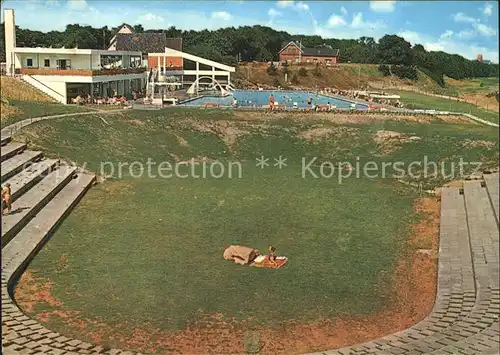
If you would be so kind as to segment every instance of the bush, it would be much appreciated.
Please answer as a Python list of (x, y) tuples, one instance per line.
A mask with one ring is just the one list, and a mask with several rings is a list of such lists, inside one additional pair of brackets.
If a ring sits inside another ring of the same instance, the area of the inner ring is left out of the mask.
[(271, 63), (267, 69), (267, 73), (270, 75), (277, 75), (277, 70), (273, 63)]
[(378, 67), (379, 72), (381, 72), (383, 76), (389, 76), (390, 74), (390, 69), (388, 65), (382, 64)]
[(276, 78), (273, 84), (273, 86), (277, 87), (281, 86), (281, 84), (278, 78)]
[(234, 56), (229, 55), (225, 55), (224, 57), (223, 55), (221, 62), (227, 65), (232, 66), (236, 66), (238, 62), (237, 61), (236, 57)]
[(313, 73), (312, 71), (313, 76), (318, 77), (322, 76), (322, 74), (321, 70), (317, 65), (316, 67), (313, 71)]
[(442, 88), (446, 87), (445, 86), (444, 78), (442, 73), (431, 70), (430, 69), (421, 67), (420, 70), (423, 72), (432, 79)]
[(301, 68), (300, 68), (298, 72), (299, 76), (303, 77), (307, 77), (308, 75), (307, 69), (303, 67)]
[(391, 68), (392, 73), (401, 79), (405, 79), (416, 80), (418, 77), (418, 73), (416, 69), (417, 68), (413, 66), (399, 65), (393, 65)]
[(282, 69), (283, 73), (289, 73), (289, 66), (287, 62), (283, 62), (282, 65)]
[(297, 84), (299, 83), (299, 79), (297, 75), (295, 74), (293, 74), (291, 79), (291, 83), (293, 84)]

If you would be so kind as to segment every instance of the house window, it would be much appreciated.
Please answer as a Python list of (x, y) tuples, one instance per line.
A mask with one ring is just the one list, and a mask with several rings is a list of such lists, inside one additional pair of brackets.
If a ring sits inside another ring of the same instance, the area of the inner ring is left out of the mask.
[(50, 67), (50, 59), (44, 59), (44, 67)]
[(27, 58), (26, 63), (27, 67), (33, 67), (33, 59), (31, 58)]

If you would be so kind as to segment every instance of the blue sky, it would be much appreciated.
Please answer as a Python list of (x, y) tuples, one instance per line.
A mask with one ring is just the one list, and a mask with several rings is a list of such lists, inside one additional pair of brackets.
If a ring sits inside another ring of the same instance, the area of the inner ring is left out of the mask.
[(377, 39), (386, 34), (398, 34), (412, 43), (420, 43), (428, 50), (441, 50), (451, 53), (457, 53), (472, 59), (481, 52), (484, 57), (498, 63), (498, 3), (494, 1), (356, 1), (251, 1), (138, 1), (50, 0), (5, 0), (3, 7), (15, 8), (16, 22), (21, 28), (41, 30), (63, 30), (68, 23), (78, 23), (100, 27), (105, 25), (116, 26), (124, 22), (131, 24), (141, 23), (145, 28), (166, 28), (173, 26), (183, 29), (216, 29), (222, 27), (261, 24), (291, 33), (316, 34), (324, 37), (343, 38), (358, 38), (362, 36), (370, 36)]

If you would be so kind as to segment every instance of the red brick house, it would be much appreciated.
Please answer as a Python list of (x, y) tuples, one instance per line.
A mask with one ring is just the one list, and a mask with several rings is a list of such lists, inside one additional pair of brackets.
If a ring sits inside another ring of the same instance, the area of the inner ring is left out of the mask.
[(339, 62), (339, 49), (334, 49), (330, 46), (324, 46), (320, 48), (307, 48), (302, 46), (301, 44), (290, 40), (279, 52), (279, 58), (280, 62), (295, 63), (317, 63), (327, 65), (327, 66), (335, 64)]

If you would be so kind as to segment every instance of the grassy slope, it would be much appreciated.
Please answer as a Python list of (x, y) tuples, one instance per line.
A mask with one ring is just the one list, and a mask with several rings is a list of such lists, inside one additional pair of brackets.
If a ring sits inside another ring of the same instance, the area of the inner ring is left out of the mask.
[(494, 95), (499, 91), (499, 78), (480, 78), (466, 79), (458, 81), (447, 77), (445, 80), (448, 86), (456, 88), (457, 92), (469, 102), (483, 108), (499, 112), (499, 104)]
[[(103, 317), (109, 322), (132, 323), (134, 328), (149, 322), (163, 330), (183, 328), (187, 321), (198, 321), (202, 314), (220, 312), (229, 317), (253, 317), (256, 323), (272, 323), (284, 319), (314, 320), (321, 316), (332, 317), (344, 314), (364, 314), (378, 311), (388, 306), (387, 294), (396, 254), (404, 244), (412, 218), (411, 203), (415, 193), (383, 179), (349, 179), (340, 185), (336, 179), (303, 179), (300, 175), (300, 158), (319, 156), (334, 161), (354, 161), (357, 156), (379, 162), (390, 160), (408, 162), (427, 156), (431, 160), (498, 160), (498, 133), (487, 127), (476, 125), (454, 125), (436, 121), (433, 125), (391, 121), (375, 121), (369, 124), (345, 124), (344, 129), (357, 129), (354, 135), (337, 132), (316, 143), (297, 139), (297, 134), (313, 127), (340, 128), (331, 122), (280, 120), (259, 123), (262, 113), (252, 116), (253, 124), (234, 123), (233, 129), (246, 130), (231, 151), (222, 137), (199, 126), (238, 118), (240, 114), (229, 111), (204, 111), (195, 109), (152, 112), (132, 112), (107, 118), (111, 126), (104, 125), (97, 117), (75, 118), (40, 123), (27, 128), (25, 135), (44, 149), (75, 161), (88, 162), (90, 168), (97, 169), (101, 161), (172, 161), (172, 154), (184, 159), (199, 156), (243, 161), (243, 179), (133, 179), (128, 175), (122, 180), (109, 181), (92, 189), (29, 267), (36, 275), (49, 277), (53, 284), (53, 294), (64, 302), (62, 309), (83, 311), (83, 317)], [(279, 252), (291, 257), (290, 265), (277, 272), (241, 267), (222, 260), (222, 249), (230, 243), (244, 244), (264, 250), (270, 243), (276, 245)], [(394, 152), (381, 156), (373, 138), (379, 129), (419, 135), (421, 140), (404, 145)], [(268, 168), (262, 171), (255, 168), (255, 157), (262, 155), (269, 157), (286, 156), (289, 164), (285, 169)], [(494, 147), (464, 147), (465, 139), (493, 141)], [(56, 322), (51, 327), (67, 332), (67, 325)], [(101, 302), (112, 297), (114, 302)]]
[(5, 76), (1, 76), (0, 93), (2, 100), (0, 109), (1, 113), (1, 126), (3, 127), (24, 119), (35, 117), (61, 114), (65, 113), (80, 112), (86, 111), (85, 108), (77, 106), (67, 106), (54, 102), (54, 100), (27, 84), (13, 78)]
[(462, 93), (485, 93), (487, 94), (494, 91), (498, 91), (499, 87), (499, 78), (476, 78), (460, 80), (455, 80), (451, 78), (445, 78), (446, 82), (450, 85), (457, 87)]
[(491, 122), (499, 123), (499, 113), (479, 108), (470, 103), (453, 101), (442, 98), (430, 96), (414, 92), (404, 91), (392, 91), (402, 96), (401, 97), (401, 101), (405, 104), (407, 108), (422, 109), (433, 109), (445, 111), (470, 113), (478, 117)]

